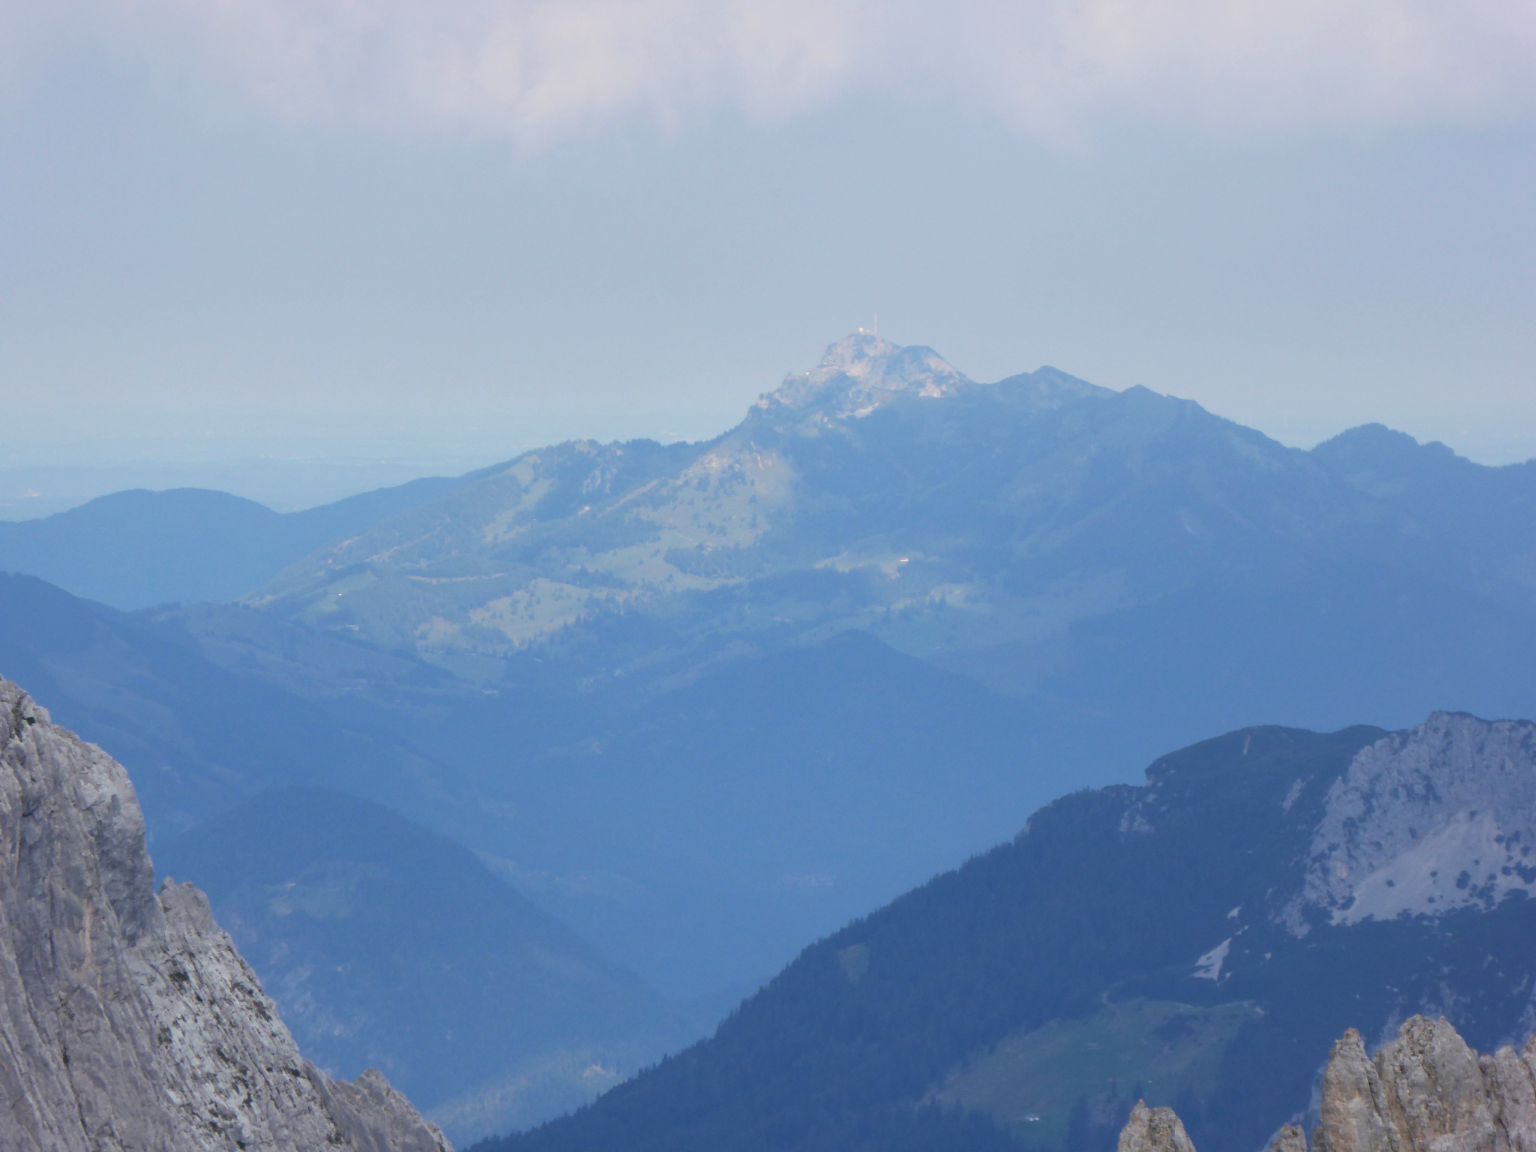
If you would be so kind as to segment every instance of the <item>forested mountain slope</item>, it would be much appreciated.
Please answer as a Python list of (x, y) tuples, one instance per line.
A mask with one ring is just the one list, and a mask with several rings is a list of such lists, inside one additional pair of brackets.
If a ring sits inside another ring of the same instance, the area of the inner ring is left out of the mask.
[(494, 660), (529, 650), (591, 661), (606, 674), (717, 653), (727, 644), (775, 647), (852, 628), (867, 629), (901, 650), (983, 670), (1002, 645), (1024, 657), (1071, 626), (1201, 589), (1239, 590), (1253, 581), (1376, 565), (1415, 582), (1530, 610), (1536, 545), (1516, 528), (1536, 512), (1536, 467), (1485, 468), (1378, 428), (1357, 430), (1309, 453), (1288, 448), (1187, 402), (1137, 388), (1114, 393), (1048, 368), (993, 383), (974, 382), (932, 351), (857, 334), (832, 346), (819, 366), (764, 396), (737, 427), (702, 445), (568, 443), (527, 454), (298, 564), (257, 600), (273, 611), (412, 651), (468, 674), (497, 677)]
[(529, 1152), (613, 1146), (637, 1149), (1109, 1148), (1136, 1099), (1177, 1105), (1198, 1145), (1223, 1148), (1259, 1147), (1282, 1122), (1306, 1109), (1318, 1056), (1348, 1026), (1375, 1034), (1414, 1012), (1444, 1013), (1476, 1045), (1488, 1047), (1536, 1024), (1536, 956), (1536, 725), (1441, 713), (1407, 733), (1357, 728), (1326, 735), (1274, 728), (1243, 730), (1159, 760), (1144, 785), (1075, 793), (1038, 812), (1016, 839), (815, 944), (702, 1043), (617, 1089), (583, 1113), (494, 1147)]

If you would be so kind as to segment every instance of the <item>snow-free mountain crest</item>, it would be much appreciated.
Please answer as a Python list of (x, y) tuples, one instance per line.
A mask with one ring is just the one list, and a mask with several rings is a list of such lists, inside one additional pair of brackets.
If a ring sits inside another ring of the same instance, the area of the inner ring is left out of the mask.
[[(1382, 494), (1402, 490), (1402, 476), (1375, 477), (1344, 447), (1317, 456), (1291, 449), (1179, 399), (1136, 388), (1114, 393), (1048, 368), (990, 383), (973, 381), (936, 352), (857, 332), (830, 346), (819, 365), (763, 397), (738, 426), (703, 444), (577, 442), (540, 449), (478, 475), (432, 503), (381, 522), (305, 559), (252, 602), (305, 623), (404, 649), (459, 672), (498, 678), (508, 657), (557, 645), (598, 646), (615, 672), (672, 658), (695, 667), (709, 649), (762, 650), (858, 627), (911, 654), (1010, 668), (1034, 662), (996, 659), (998, 645), (1043, 643), (1072, 625), (1218, 581), (1253, 589), (1292, 568), (1300, 579), (1354, 558), (1362, 540), (1396, 572), (1435, 567), (1440, 583), (1471, 584), (1485, 597), (1528, 570), (1500, 519), (1528, 500), (1529, 481), (1469, 465), (1450, 479), (1489, 512), (1476, 520), (1444, 500), (1383, 515)], [(1474, 530), (1465, 547), (1422, 552), (1420, 541)], [(635, 652), (614, 639), (643, 621), (654, 632)], [(1412, 453), (1389, 464), (1411, 476), (1419, 461)]]
[(755, 407), (764, 411), (779, 407), (798, 409), (824, 405), (843, 413), (862, 417), (870, 414), (891, 397), (909, 394), (932, 400), (952, 395), (972, 381), (932, 349), (924, 346), (901, 346), (861, 330), (829, 346), (817, 367), (809, 372), (789, 375), (778, 389), (760, 398)]

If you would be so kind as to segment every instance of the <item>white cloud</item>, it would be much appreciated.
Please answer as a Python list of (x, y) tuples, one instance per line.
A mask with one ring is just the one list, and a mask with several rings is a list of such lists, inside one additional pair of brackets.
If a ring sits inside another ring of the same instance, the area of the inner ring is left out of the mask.
[[(1526, 0), (1156, 0), (929, 0), (119, 0), (70, 0), (71, 22), (163, 78), (186, 74), (282, 119), (370, 130), (466, 133), (535, 140), (633, 119), (671, 130), (723, 108), (766, 118), (790, 117), (848, 96), (943, 101), (1002, 117), (1027, 133), (1058, 138), (1127, 119), (1203, 131), (1308, 131), (1344, 127), (1525, 118), (1536, 105), (1536, 5)], [(20, 0), (0, 22), (0, 64), (25, 55), (17, 45), (45, 24), (56, 49), (57, 22), (38, 15), (62, 0)]]

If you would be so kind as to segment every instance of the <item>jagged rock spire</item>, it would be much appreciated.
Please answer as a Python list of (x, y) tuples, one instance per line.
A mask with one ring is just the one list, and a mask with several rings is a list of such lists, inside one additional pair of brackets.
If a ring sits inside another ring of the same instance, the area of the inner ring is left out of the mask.
[[(1334, 1047), (1324, 1073), (1320, 1122), (1313, 1136), (1312, 1152), (1536, 1152), (1536, 1037), (1519, 1053), (1508, 1046), (1489, 1056), (1478, 1056), (1447, 1021), (1415, 1016), (1404, 1024), (1398, 1037), (1371, 1058), (1359, 1032), (1351, 1029)], [(1178, 1117), (1170, 1109), (1151, 1109), (1139, 1102), (1120, 1137), (1119, 1152), (1195, 1152)], [(1302, 1129), (1288, 1124), (1273, 1139), (1269, 1152), (1308, 1152)]]
[(1194, 1152), (1194, 1148), (1179, 1117), (1169, 1108), (1150, 1108), (1142, 1101), (1137, 1103), (1119, 1139), (1117, 1152)]

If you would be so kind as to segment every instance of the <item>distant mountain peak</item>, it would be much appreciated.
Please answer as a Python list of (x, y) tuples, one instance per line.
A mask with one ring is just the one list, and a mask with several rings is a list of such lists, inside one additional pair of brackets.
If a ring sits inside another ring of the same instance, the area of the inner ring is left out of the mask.
[(897, 356), (904, 351), (903, 347), (864, 329), (859, 329), (828, 346), (818, 367), (825, 369), (834, 369), (854, 377), (865, 375), (873, 363)]
[(1313, 450), (1314, 455), (1328, 463), (1339, 463), (1354, 466), (1384, 467), (1428, 459), (1443, 461), (1458, 459), (1453, 450), (1439, 441), (1422, 443), (1410, 435), (1378, 423), (1370, 423), (1351, 428), (1316, 446)]
[(778, 389), (762, 397), (755, 406), (761, 410), (829, 407), (842, 416), (868, 416), (889, 398), (905, 395), (934, 399), (950, 396), (971, 380), (927, 346), (901, 346), (861, 329), (830, 345), (813, 371), (789, 375)]
[(1421, 446), (1417, 440), (1408, 434), (1390, 428), (1380, 423), (1368, 423), (1350, 428), (1319, 444), (1314, 451), (1325, 457), (1340, 457), (1345, 455), (1382, 457), (1395, 454), (1400, 456), (1416, 452)]

